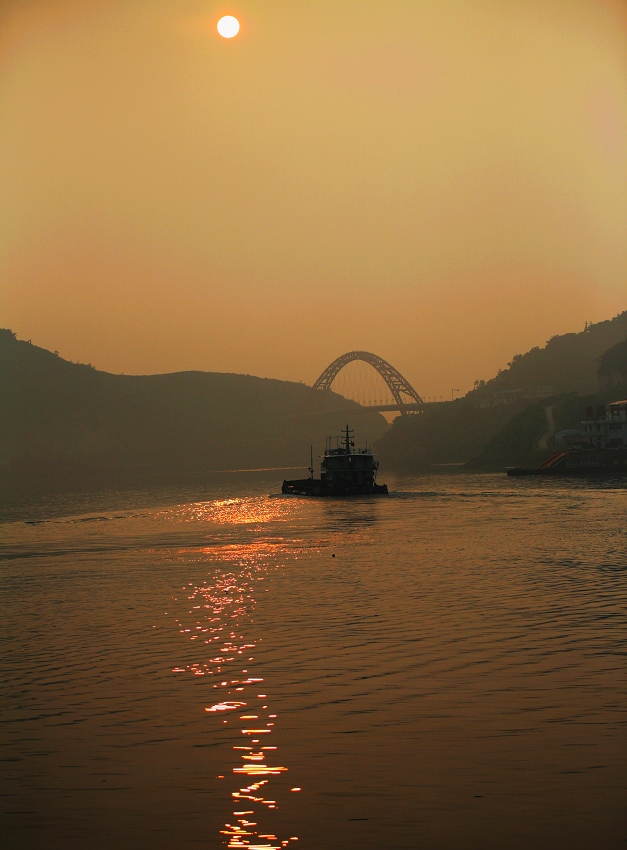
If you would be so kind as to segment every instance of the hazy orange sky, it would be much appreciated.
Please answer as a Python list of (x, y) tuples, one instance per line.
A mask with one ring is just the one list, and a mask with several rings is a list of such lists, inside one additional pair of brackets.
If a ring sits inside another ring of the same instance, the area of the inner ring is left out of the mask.
[[(627, 3), (610, 0), (259, 0), (229, 4), (192, 0), (5, 0), (0, 4), (0, 167), (1, 171), (0, 324), (62, 355), (112, 372), (141, 373), (193, 369), (240, 372), (311, 382), (334, 357), (355, 347), (376, 352), (399, 368), (424, 396), (470, 388), (475, 378), (489, 378), (516, 353), (627, 309)], [(240, 18), (241, 34), (231, 41), (220, 39), (214, 25), (223, 13)]]

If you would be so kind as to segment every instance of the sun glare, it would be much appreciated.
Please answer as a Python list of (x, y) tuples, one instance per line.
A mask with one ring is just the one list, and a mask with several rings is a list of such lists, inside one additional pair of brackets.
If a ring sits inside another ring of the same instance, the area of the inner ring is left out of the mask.
[(227, 15), (219, 19), (217, 26), (218, 33), (225, 38), (232, 38), (237, 35), (240, 29), (240, 25), (238, 19), (231, 15)]

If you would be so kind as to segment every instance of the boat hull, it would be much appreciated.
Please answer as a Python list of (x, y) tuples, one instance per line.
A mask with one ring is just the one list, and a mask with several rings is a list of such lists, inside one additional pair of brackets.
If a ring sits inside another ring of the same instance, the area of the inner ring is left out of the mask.
[(602, 466), (604, 467), (582, 468), (568, 468), (554, 469), (524, 468), (517, 467), (506, 469), (507, 475), (511, 477), (524, 476), (549, 477), (604, 477), (627, 476), (627, 466)]
[(322, 497), (333, 496), (341, 496), (384, 495), (388, 494), (388, 487), (384, 484), (356, 485), (346, 484), (342, 482), (332, 486), (325, 485), (320, 479), (307, 478), (298, 480), (283, 480), (282, 493), (294, 495)]
[(507, 476), (543, 476), (547, 477), (562, 476), (611, 477), (627, 475), (627, 451), (621, 449), (599, 450), (584, 450), (565, 451), (557, 453), (537, 468), (524, 468), (518, 467), (507, 469)]

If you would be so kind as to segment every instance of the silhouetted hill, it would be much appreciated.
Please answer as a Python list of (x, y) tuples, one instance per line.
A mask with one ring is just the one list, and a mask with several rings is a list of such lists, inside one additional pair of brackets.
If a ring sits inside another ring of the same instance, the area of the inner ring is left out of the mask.
[(424, 413), (396, 417), (391, 429), (380, 438), (375, 447), (382, 464), (401, 470), (416, 471), (439, 465), (456, 464), (461, 465), (480, 454), (485, 446), (509, 421), (513, 416), (529, 406), (529, 400), (521, 400), (505, 405), (483, 408), (473, 403), (469, 396), (452, 402), (430, 404)]
[(586, 416), (586, 410), (590, 407), (594, 408), (627, 397), (627, 380), (622, 384), (615, 384), (593, 394), (583, 395), (574, 393), (530, 405), (513, 416), (469, 463), (470, 468), (483, 469), (501, 469), (508, 466), (537, 466), (550, 455), (560, 448), (552, 437), (547, 438), (546, 448), (539, 448), (540, 439), (550, 431), (545, 409), (550, 405), (556, 432), (569, 429), (580, 430), (582, 421)]
[(605, 388), (627, 384), (627, 338), (608, 349), (599, 359), (599, 363), (597, 372), (600, 385)]
[(599, 357), (611, 347), (627, 339), (627, 310), (612, 319), (590, 325), (582, 332), (553, 336), (543, 348), (535, 347), (524, 354), (515, 355), (505, 369), (499, 371), (495, 377), (471, 393), (474, 397), (489, 398), (493, 392), (516, 390), (531, 391), (535, 388), (547, 387), (546, 396), (572, 392), (593, 393), (598, 389), (597, 367)]
[(376, 445), (382, 461), (399, 469), (418, 470), (434, 465), (473, 462), (474, 466), (490, 468), (527, 462), (536, 456), (538, 439), (547, 431), (545, 405), (556, 402), (555, 413), (558, 428), (577, 427), (585, 413), (586, 403), (607, 403), (618, 392), (623, 376), (627, 376), (627, 310), (613, 319), (592, 325), (580, 333), (571, 333), (551, 338), (544, 348), (535, 347), (525, 354), (515, 356), (505, 369), (488, 382), (478, 382), (475, 389), (454, 402), (430, 405), (424, 413), (416, 416), (398, 417)]
[[(302, 384), (235, 374), (191, 372), (143, 376), (114, 375), (65, 360), (51, 352), (15, 338), (11, 332), (3, 329), (0, 333), (0, 464), (5, 479), (80, 476), (179, 474), (221, 469), (307, 465), (311, 442), (318, 451), (323, 447), (325, 434), (338, 433), (347, 416), (332, 411), (358, 405), (332, 393), (324, 400), (328, 412), (317, 415), (297, 415), (310, 410), (312, 389)], [(360, 441), (378, 438), (388, 426), (379, 414), (360, 414), (357, 427)]]

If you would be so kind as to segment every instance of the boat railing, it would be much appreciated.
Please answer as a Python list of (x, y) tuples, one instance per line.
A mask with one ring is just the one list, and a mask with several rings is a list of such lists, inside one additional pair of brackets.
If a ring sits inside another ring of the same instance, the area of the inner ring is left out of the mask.
[[(340, 448), (329, 448), (325, 449), (325, 456), (341, 456), (346, 455), (346, 450), (342, 447)], [(359, 455), (372, 456), (373, 454), (372, 450), (368, 448), (363, 449), (353, 449), (349, 454), (355, 455)]]

